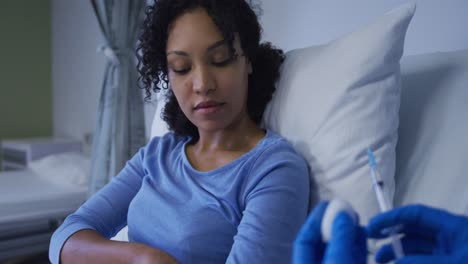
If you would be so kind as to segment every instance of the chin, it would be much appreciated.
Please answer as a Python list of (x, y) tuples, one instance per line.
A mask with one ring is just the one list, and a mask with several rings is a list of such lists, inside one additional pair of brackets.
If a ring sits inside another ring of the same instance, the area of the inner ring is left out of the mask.
[(228, 123), (223, 120), (206, 120), (199, 122), (195, 123), (195, 124), (199, 131), (200, 130), (207, 131), (211, 131), (224, 130), (229, 127)]

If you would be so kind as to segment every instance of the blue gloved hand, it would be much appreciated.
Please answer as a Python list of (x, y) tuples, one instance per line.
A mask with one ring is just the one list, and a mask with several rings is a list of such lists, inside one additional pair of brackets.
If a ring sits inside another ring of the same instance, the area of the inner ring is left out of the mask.
[[(386, 228), (394, 226), (403, 225), (402, 229), (399, 233), (405, 234), (402, 240), (403, 249), (406, 256), (397, 261), (396, 264), (411, 263), (417, 264), (436, 263), (468, 263), (468, 218), (463, 216), (454, 215), (444, 211), (420, 205), (411, 205), (389, 211), (378, 215), (371, 219), (367, 227), (368, 236), (374, 238), (380, 238), (384, 237), (381, 232)], [(390, 245), (384, 245), (377, 253), (375, 258), (377, 262), (382, 263), (396, 259)]]
[(302, 227), (294, 243), (293, 256), (293, 264), (330, 263), (350, 263), (348, 264), (366, 263), (367, 248), (364, 228), (355, 225), (352, 219), (347, 213), (343, 212), (339, 213), (333, 222), (332, 229), (332, 236), (330, 241), (326, 244), (322, 241), (321, 228), (321, 224), (328, 202), (320, 202), (309, 216), (306, 222)]

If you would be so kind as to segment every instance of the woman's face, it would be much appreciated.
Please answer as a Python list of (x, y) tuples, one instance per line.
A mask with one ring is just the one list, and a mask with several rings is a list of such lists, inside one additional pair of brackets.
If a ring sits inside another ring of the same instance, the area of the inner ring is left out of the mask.
[(248, 117), (247, 110), (248, 75), (252, 72), (250, 64), (244, 55), (237, 35), (234, 42), (235, 55), (231, 53), (220, 32), (204, 9), (198, 8), (178, 17), (170, 27), (166, 50), (168, 65), (168, 73), (170, 85), (184, 114), (194, 125), (203, 130), (212, 131), (229, 128), (244, 118)]

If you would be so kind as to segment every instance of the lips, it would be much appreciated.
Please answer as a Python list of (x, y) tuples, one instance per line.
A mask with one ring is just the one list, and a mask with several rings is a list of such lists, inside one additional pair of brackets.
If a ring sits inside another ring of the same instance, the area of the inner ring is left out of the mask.
[(202, 109), (213, 108), (218, 107), (224, 104), (224, 103), (219, 102), (215, 101), (206, 101), (195, 104), (197, 105), (193, 108), (196, 110), (200, 110)]

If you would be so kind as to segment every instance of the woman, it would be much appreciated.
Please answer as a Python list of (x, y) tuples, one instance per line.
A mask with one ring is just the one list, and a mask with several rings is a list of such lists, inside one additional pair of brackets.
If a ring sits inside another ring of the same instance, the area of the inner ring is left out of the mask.
[[(73, 214), (69, 216), (53, 236), (50, 251), (50, 258), (53, 263), (157, 263), (289, 263), (291, 259), (292, 243), (307, 214), (309, 191), (309, 177), (306, 163), (285, 140), (273, 132), (259, 127), (264, 110), (275, 89), (274, 84), (278, 77), (283, 53), (267, 44), (259, 45), (261, 27), (254, 12), (245, 0), (160, 0), (147, 10), (143, 33), (140, 39), (139, 51), (141, 55), (138, 68), (149, 98), (152, 89), (157, 91), (168, 86), (167, 101), (163, 116), (172, 131), (164, 136), (154, 138), (132, 158), (117, 176)], [(130, 243), (107, 240), (128, 224)]]

